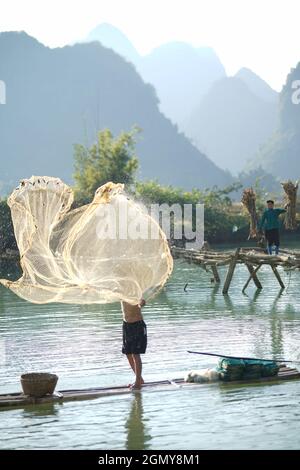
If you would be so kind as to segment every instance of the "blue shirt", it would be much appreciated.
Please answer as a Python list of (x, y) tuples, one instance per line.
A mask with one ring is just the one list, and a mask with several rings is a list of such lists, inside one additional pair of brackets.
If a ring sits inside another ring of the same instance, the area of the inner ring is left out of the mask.
[(280, 224), (279, 223), (279, 215), (287, 211), (284, 209), (271, 209), (269, 208), (264, 211), (259, 227), (261, 229), (270, 230), (275, 229), (279, 229)]

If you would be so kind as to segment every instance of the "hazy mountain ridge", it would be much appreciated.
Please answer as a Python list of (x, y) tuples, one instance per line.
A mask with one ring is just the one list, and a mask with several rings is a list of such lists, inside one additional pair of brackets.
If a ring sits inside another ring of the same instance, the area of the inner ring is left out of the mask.
[(93, 29), (83, 41), (97, 40), (105, 46), (109, 47), (122, 56), (133, 63), (145, 82), (149, 82), (156, 88), (159, 99), (161, 111), (174, 122), (180, 125), (191, 112), (210, 87), (214, 81), (226, 75), (224, 67), (214, 50), (209, 47), (201, 47), (197, 48), (183, 42), (175, 41), (163, 44), (144, 56), (140, 55), (126, 36), (118, 29), (111, 25), (104, 23)]
[(277, 113), (277, 104), (265, 101), (253, 94), (242, 79), (235, 77), (228, 77), (215, 82), (200, 103), (185, 125), (186, 134), (195, 142), (197, 146), (209, 155), (216, 164), (223, 168), (227, 168), (232, 172), (236, 174), (243, 170), (248, 159), (252, 157), (258, 149), (272, 133), (276, 127)]
[(188, 44), (177, 42), (173, 42), (161, 46), (155, 49), (141, 60), (137, 66), (137, 68), (144, 80), (151, 83), (155, 86), (161, 104), (160, 109), (175, 122), (181, 125), (193, 110), (215, 81), (222, 77), (225, 77), (225, 70), (219, 59), (212, 48), (195, 48)]
[(135, 64), (139, 61), (140, 57), (137, 51), (133, 45), (126, 36), (117, 28), (111, 25), (106, 23), (102, 23), (94, 28), (86, 37), (83, 42), (100, 41), (103, 46), (107, 47), (112, 49), (124, 58), (130, 61)]
[(189, 189), (195, 187), (224, 186), (233, 180), (229, 174), (221, 170), (179, 133), (174, 125), (159, 112), (157, 98), (153, 87), (144, 83), (133, 66), (111, 50), (104, 47), (98, 43), (80, 44), (53, 49), (49, 49), (25, 33), (10, 32), (0, 34), (0, 77), (7, 83), (7, 104), (0, 107), (0, 161), (1, 181), (14, 181), (32, 174), (57, 175), (70, 182), (73, 169), (73, 144), (78, 143), (92, 144), (97, 130), (108, 127), (116, 134), (123, 130), (129, 130), (135, 123), (143, 129), (137, 145), (137, 151), (140, 161), (140, 178), (155, 178), (163, 184), (172, 184)]
[(235, 75), (236, 78), (240, 78), (248, 87), (253, 94), (262, 99), (268, 102), (277, 103), (280, 94), (270, 87), (270, 85), (262, 79), (256, 74), (251, 70), (245, 67), (239, 70)]
[(224, 67), (214, 50), (208, 47), (197, 48), (182, 42), (173, 42), (161, 45), (145, 56), (139, 55), (133, 45), (123, 33), (113, 26), (106, 24), (100, 24), (87, 36), (87, 40), (91, 39), (96, 40), (113, 49), (134, 63), (137, 69), (145, 81), (150, 83), (155, 87), (162, 112), (180, 127), (201, 151), (206, 153), (216, 164), (237, 174), (244, 169), (247, 161), (253, 157), (261, 146), (275, 130), (278, 116), (278, 93), (256, 74), (248, 68), (241, 68), (234, 77), (227, 77)]
[(292, 97), (296, 91), (292, 86), (295, 80), (300, 80), (300, 61), (295, 69), (293, 68), (287, 78), (287, 81), (280, 94), (279, 115), (278, 124), (277, 128), (270, 138), (267, 140), (249, 166), (251, 168), (260, 165), (275, 176), (286, 179), (289, 178), (296, 179), (300, 177), (300, 168), (299, 164), (300, 148), (300, 104), (294, 103)]

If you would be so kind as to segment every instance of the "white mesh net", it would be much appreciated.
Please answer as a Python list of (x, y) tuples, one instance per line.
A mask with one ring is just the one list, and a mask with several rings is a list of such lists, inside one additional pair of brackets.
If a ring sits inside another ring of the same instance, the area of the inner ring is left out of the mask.
[(119, 301), (137, 304), (142, 297), (149, 300), (165, 283), (173, 270), (173, 262), (166, 237), (155, 220), (138, 204), (125, 195), (122, 184), (107, 183), (98, 189), (92, 203), (74, 210), (70, 210), (73, 200), (73, 190), (57, 178), (32, 176), (29, 180), (23, 180), (8, 200), (12, 215), (16, 239), (19, 248), (23, 275), (16, 283), (2, 278), (0, 282), (21, 297), (31, 302), (38, 303), (60, 302), (67, 303), (109, 303)]

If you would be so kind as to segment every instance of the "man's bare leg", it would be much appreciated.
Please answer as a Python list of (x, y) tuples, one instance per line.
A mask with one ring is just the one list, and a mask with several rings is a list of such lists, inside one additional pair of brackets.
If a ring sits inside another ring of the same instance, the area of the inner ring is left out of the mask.
[(132, 354), (127, 354), (127, 358), (130, 365), (134, 373), (135, 373), (135, 364), (134, 359)]
[(135, 382), (132, 386), (131, 388), (134, 389), (140, 389), (142, 385), (144, 382), (142, 376), (142, 363), (141, 358), (139, 354), (134, 354), (133, 357), (135, 365), (135, 372), (136, 378)]
[[(135, 375), (137, 376), (136, 371), (136, 367), (135, 358), (133, 357), (138, 356), (139, 356), (140, 363), (141, 365), (141, 360), (139, 355), (128, 354), (126, 355), (129, 363)], [(141, 384), (144, 384), (144, 381), (142, 377), (141, 378)], [(129, 387), (131, 387), (135, 385), (136, 384), (129, 384)]]

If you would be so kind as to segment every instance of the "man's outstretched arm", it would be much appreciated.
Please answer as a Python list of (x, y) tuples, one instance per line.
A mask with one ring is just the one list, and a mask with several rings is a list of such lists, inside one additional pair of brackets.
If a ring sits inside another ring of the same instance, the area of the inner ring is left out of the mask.
[(283, 208), (278, 208), (274, 210), (279, 214), (277, 215), (279, 215), (283, 213), (287, 212), (286, 206), (287, 207), (286, 205), (285, 208), (281, 209)]

